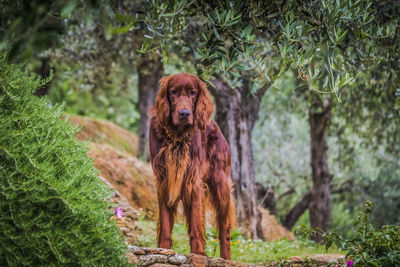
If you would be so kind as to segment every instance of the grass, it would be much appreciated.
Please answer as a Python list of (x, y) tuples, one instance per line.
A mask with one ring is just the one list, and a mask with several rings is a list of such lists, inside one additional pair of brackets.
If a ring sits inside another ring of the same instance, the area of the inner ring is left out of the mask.
[[(231, 256), (233, 261), (253, 263), (262, 263), (286, 260), (293, 256), (308, 256), (314, 254), (321, 254), (326, 253), (324, 247), (308, 240), (301, 241), (301, 240), (292, 241), (284, 239), (279, 241), (267, 242), (256, 240), (247, 239), (235, 228), (231, 236)], [(156, 236), (156, 222), (146, 220), (142, 218), (138, 222), (138, 227), (140, 230), (140, 234), (137, 238), (135, 245), (145, 247), (157, 247)], [(173, 249), (181, 254), (190, 254), (189, 240), (185, 224), (182, 221), (174, 224), (173, 235)], [(212, 228), (206, 228), (206, 252), (209, 257), (219, 257), (219, 247), (216, 230)], [(328, 253), (344, 253), (334, 249), (330, 249)]]

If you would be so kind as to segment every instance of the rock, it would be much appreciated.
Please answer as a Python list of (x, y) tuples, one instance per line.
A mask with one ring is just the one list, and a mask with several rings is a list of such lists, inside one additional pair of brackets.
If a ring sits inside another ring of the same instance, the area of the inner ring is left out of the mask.
[(151, 267), (172, 267), (170, 266), (175, 267), (175, 265), (165, 264), (156, 263), (148, 266)]
[(191, 253), (189, 257), (191, 265), (191, 266), (198, 267), (206, 267), (207, 265), (207, 256), (203, 256), (198, 254)]
[(186, 256), (181, 255), (177, 254), (174, 255), (169, 257), (168, 260), (169, 263), (176, 265), (184, 264), (185, 263), (187, 259)]
[(294, 263), (299, 263), (303, 262), (303, 259), (301, 257), (297, 256), (292, 256), (294, 257), (290, 257), (289, 260)]
[(207, 266), (214, 267), (220, 267), (231, 266), (230, 262), (225, 260), (221, 258), (209, 258), (208, 261)]
[(130, 252), (127, 257), (128, 257), (128, 263), (131, 264), (138, 263), (139, 259), (138, 258), (134, 253)]
[(316, 255), (312, 255), (308, 258), (310, 258), (314, 260), (319, 263), (327, 264), (332, 263), (339, 263), (340, 261), (344, 261), (345, 257), (344, 255), (338, 254), (314, 254)]
[(231, 262), (231, 266), (234, 267), (244, 267), (253, 266), (257, 266), (255, 265), (250, 265), (245, 263), (239, 262)]
[(158, 248), (142, 248), (145, 252), (147, 254), (158, 254)]
[(288, 263), (293, 265), (294, 266), (301, 266), (305, 264), (310, 264), (310, 263), (314, 264), (318, 266), (322, 266), (335, 264), (339, 264), (344, 261), (345, 256), (340, 254), (313, 254), (315, 255), (310, 255), (305, 257), (295, 256), (289, 258)]
[(144, 249), (140, 248), (141, 247), (132, 246), (128, 246), (128, 249), (134, 253), (136, 255), (142, 255), (146, 254)]
[(174, 255), (177, 253), (173, 250), (169, 249), (160, 249), (158, 252), (158, 254), (167, 255)]
[(141, 264), (141, 266), (148, 266), (157, 263), (167, 263), (167, 256), (158, 254), (151, 254), (147, 255), (141, 255), (138, 257)]
[(177, 253), (175, 251), (170, 249), (156, 248), (142, 248), (145, 252), (147, 254), (154, 254), (169, 255), (173, 255)]

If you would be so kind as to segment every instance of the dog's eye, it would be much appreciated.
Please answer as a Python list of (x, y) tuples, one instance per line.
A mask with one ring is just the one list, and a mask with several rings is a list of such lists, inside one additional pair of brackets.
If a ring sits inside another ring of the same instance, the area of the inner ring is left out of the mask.
[(196, 91), (192, 90), (191, 93), (191, 95), (195, 95), (196, 93)]
[(175, 89), (171, 91), (171, 94), (176, 95), (177, 93), (177, 91)]

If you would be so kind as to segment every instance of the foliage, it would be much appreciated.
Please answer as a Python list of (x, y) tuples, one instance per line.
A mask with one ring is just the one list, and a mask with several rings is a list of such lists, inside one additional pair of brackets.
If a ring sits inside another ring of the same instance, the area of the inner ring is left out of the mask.
[(262, 1), (256, 0), (244, 2), (220, 1), (215, 2), (182, 0), (178, 1), (147, 1), (136, 13), (134, 19), (127, 19), (125, 25), (140, 23), (147, 25), (147, 30), (141, 52), (146, 52), (159, 48), (163, 50), (163, 56), (173, 47), (188, 47), (198, 64), (197, 68), (204, 78), (215, 72), (228, 72), (237, 78), (244, 69), (252, 69), (264, 82), (275, 83), (280, 76), (290, 69), (296, 73), (300, 79), (305, 80), (310, 88), (325, 92), (334, 92), (339, 97), (339, 90), (353, 81), (360, 68), (366, 71), (382, 66), (389, 67), (388, 72), (390, 81), (396, 81), (396, 67), (393, 63), (398, 59), (399, 51), (398, 33), (399, 27), (398, 6), (390, 1), (354, 1), (350, 0), (330, 1)]
[(384, 148), (386, 153), (396, 154), (400, 149), (400, 138), (398, 134), (400, 127), (400, 109), (396, 108), (396, 101), (400, 100), (396, 95), (396, 89), (399, 85), (399, 81), (391, 85), (391, 79), (384, 73), (376, 71), (369, 73), (360, 73), (352, 86), (341, 94), (341, 98), (342, 102), (333, 107), (334, 118), (332, 120), (336, 135), (344, 141), (350, 135), (355, 134), (362, 138), (362, 146), (373, 149), (378, 152)]
[[(261, 103), (259, 118), (255, 124), (252, 136), (252, 145), (254, 153), (256, 180), (265, 186), (273, 189), (279, 201), (277, 202), (278, 210), (282, 215), (288, 212), (298, 199), (308, 192), (312, 185), (310, 177), (311, 177), (309, 149), (310, 138), (309, 135), (309, 128), (307, 120), (307, 106), (297, 95), (294, 91), (296, 86), (295, 78), (292, 73), (288, 73), (285, 78), (279, 89), (267, 91)], [(280, 196), (286, 193), (286, 197), (280, 197)], [(293, 192), (288, 195), (287, 192)]]
[(90, 19), (92, 14), (99, 15), (99, 9), (103, 0), (92, 0), (90, 1), (76, 0), (38, 1), (6, 0), (2, 0), (0, 7), (0, 50), (5, 48), (9, 50), (8, 58), (23, 61), (30, 59), (46, 49), (53, 47), (59, 44), (59, 37), (66, 32), (66, 26), (65, 19), (73, 15), (85, 15), (86, 20)]
[[(375, 205), (372, 201), (367, 201), (364, 206), (363, 210), (359, 214), (358, 218), (354, 225), (356, 236), (350, 239), (346, 239), (335, 233), (321, 233), (326, 242), (325, 246), (327, 250), (334, 244), (346, 251), (348, 251), (346, 257), (354, 261), (354, 266), (396, 266), (400, 264), (400, 226), (396, 225), (386, 225), (379, 229), (370, 221), (370, 216)], [(315, 234), (316, 232), (320, 232), (320, 229), (308, 229), (304, 226), (298, 227), (297, 231), (303, 234)]]
[(137, 81), (136, 76), (129, 73), (119, 64), (112, 64), (104, 68), (99, 68), (95, 67), (83, 69), (75, 62), (71, 62), (69, 65), (61, 61), (54, 61), (56, 75), (51, 84), (48, 97), (52, 104), (64, 104), (66, 112), (85, 116), (94, 117), (110, 120), (126, 129), (133, 131), (137, 130), (139, 115), (137, 108), (138, 99), (136, 87), (137, 87)]
[[(399, 152), (398, 131), (398, 112), (393, 112), (396, 105), (395, 93), (399, 83), (398, 72), (400, 49), (399, 31), (400, 27), (399, 6), (395, 1), (377, 1), (373, 0), (359, 1), (346, 0), (330, 1), (220, 1), (216, 2), (179, 0), (181, 1), (149, 1), (139, 8), (134, 21), (127, 19), (127, 23), (141, 23), (147, 26), (141, 53), (162, 49), (164, 57), (177, 52), (191, 59), (199, 73), (206, 81), (213, 73), (218, 79), (222, 76), (236, 92), (241, 94), (241, 100), (262, 87), (256, 83), (271, 85), (278, 90), (289, 72), (298, 78), (297, 85), (290, 88), (292, 94), (301, 95), (297, 100), (303, 110), (298, 111), (302, 116), (318, 98), (328, 99), (331, 103), (333, 117), (341, 115), (339, 127), (332, 132), (344, 144), (363, 137), (365, 143), (387, 143), (387, 147)], [(257, 172), (268, 185), (289, 186), (295, 189), (297, 193), (306, 191), (308, 183), (298, 177), (306, 178), (310, 168), (301, 164), (308, 161), (301, 149), (307, 147), (302, 144), (293, 148), (294, 152), (283, 149), (274, 155), (268, 155), (269, 150), (291, 147), (288, 139), (277, 142), (278, 133), (272, 138), (265, 137), (265, 130), (275, 130), (265, 122), (268, 112), (259, 123), (264, 127), (255, 134), (262, 137), (253, 142), (256, 151), (262, 151), (261, 155), (255, 155), (260, 167)], [(352, 171), (357, 171), (357, 175), (365, 173), (352, 167), (357, 152), (365, 153), (364, 147), (352, 153), (342, 153), (351, 150), (351, 145), (341, 145), (340, 158), (333, 168), (335, 189), (340, 192), (343, 184), (351, 188), (353, 178)], [(305, 133), (304, 128), (291, 136), (292, 140)], [(243, 85), (245, 80), (251, 84), (250, 93)], [(282, 108), (276, 126), (287, 110)], [(266, 155), (273, 163), (264, 164)], [(286, 201), (277, 205), (287, 208)], [(284, 183), (279, 183), (283, 175), (286, 179)], [(376, 136), (379, 142), (370, 142)], [(311, 94), (317, 90), (321, 95)], [(352, 132), (345, 136), (344, 131)], [(298, 122), (305, 121), (303, 116)], [(345, 100), (346, 104), (338, 103)]]
[(123, 266), (126, 262), (124, 255), (127, 251), (118, 229), (110, 219), (112, 215), (111, 206), (106, 200), (111, 194), (98, 177), (91, 161), (86, 155), (87, 149), (86, 145), (78, 142), (74, 136), (76, 129), (65, 121), (61, 120), (62, 108), (58, 106), (50, 107), (46, 98), (33, 97), (35, 90), (47, 83), (50, 79), (42, 80), (36, 75), (22, 71), (22, 66), (6, 64), (6, 55), (2, 54), (0, 60), (0, 215), (0, 266), (57, 266), (62, 265), (105, 266)]
[[(385, 92), (379, 91), (380, 101), (375, 101), (366, 95), (377, 91), (371, 89), (359, 90), (355, 87), (343, 93), (342, 103), (333, 100), (332, 122), (327, 133), (329, 150), (328, 155), (328, 165), (334, 177), (331, 182), (332, 200), (332, 214), (331, 229), (347, 237), (353, 236), (353, 226), (357, 213), (357, 206), (369, 199), (375, 202), (378, 208), (373, 211), (372, 220), (378, 226), (395, 223), (398, 218), (396, 211), (400, 203), (398, 194), (400, 183), (398, 178), (399, 162), (395, 156), (399, 148), (393, 137), (389, 140), (386, 138), (394, 133), (399, 126), (392, 100), (388, 95), (382, 96)], [(280, 87), (266, 92), (260, 107), (259, 119), (256, 123), (252, 134), (256, 176), (258, 182), (274, 191), (277, 202), (277, 218), (283, 218), (288, 212), (312, 187), (311, 182), (309, 139), (309, 128), (307, 120), (307, 103), (302, 95), (301, 89), (290, 71), (284, 76), (284, 80)], [(302, 216), (296, 224), (309, 224), (308, 216)], [(378, 132), (382, 138), (375, 139)], [(361, 103), (360, 98), (368, 102)], [(387, 149), (390, 143), (391, 150)]]
[(377, 208), (373, 210), (371, 215), (373, 222), (379, 226), (386, 224), (394, 224), (400, 222), (400, 215), (398, 212), (400, 209), (400, 198), (399, 194), (400, 190), (400, 183), (399, 179), (400, 175), (400, 164), (397, 158), (396, 160), (387, 156), (383, 158), (379, 157), (377, 161), (385, 161), (378, 164), (375, 169), (376, 175), (372, 180), (364, 179), (360, 182), (361, 191), (361, 200), (370, 199), (376, 204)]
[(77, 23), (69, 19), (68, 31), (60, 40), (61, 46), (48, 51), (48, 55), (57, 75), (53, 81), (49, 90), (49, 98), (52, 103), (65, 103), (68, 112), (87, 116), (108, 119), (129, 130), (136, 130), (139, 118), (138, 110), (137, 77), (134, 67), (138, 58), (134, 58), (131, 44), (135, 39), (129, 35), (120, 35), (118, 39), (106, 36), (102, 25), (96, 19), (96, 23), (84, 22)]

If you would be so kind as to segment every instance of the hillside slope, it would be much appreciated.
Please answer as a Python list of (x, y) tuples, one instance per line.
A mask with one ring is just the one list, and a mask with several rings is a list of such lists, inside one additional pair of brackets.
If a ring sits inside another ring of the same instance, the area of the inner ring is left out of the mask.
[[(93, 158), (95, 167), (100, 171), (100, 176), (112, 186), (126, 201), (130, 206), (138, 212), (144, 213), (145, 217), (154, 221), (157, 213), (157, 203), (155, 182), (150, 164), (141, 161), (135, 157), (138, 146), (138, 139), (134, 134), (108, 121), (100, 119), (95, 119), (74, 115), (66, 115), (65, 117), (75, 125), (82, 128), (77, 135), (77, 138), (82, 141), (89, 141), (89, 156)], [(262, 226), (264, 234), (268, 241), (278, 240), (284, 237), (290, 240), (295, 238), (292, 233), (277, 223), (275, 217), (266, 210), (262, 209)], [(131, 233), (129, 240), (134, 240)]]

